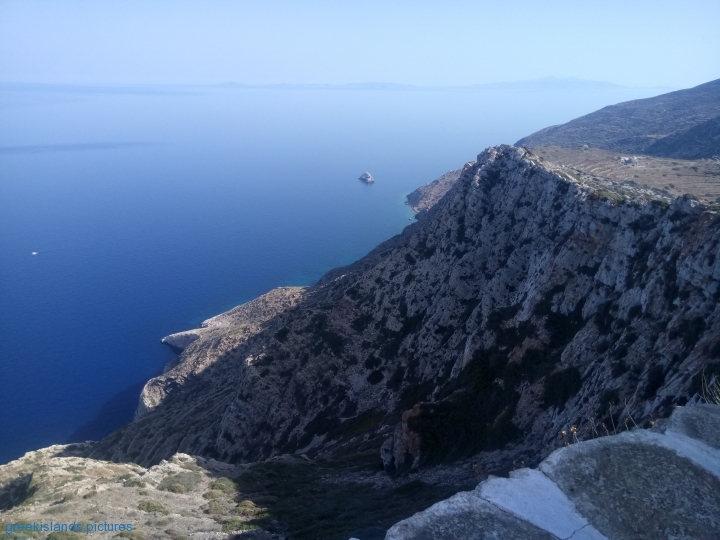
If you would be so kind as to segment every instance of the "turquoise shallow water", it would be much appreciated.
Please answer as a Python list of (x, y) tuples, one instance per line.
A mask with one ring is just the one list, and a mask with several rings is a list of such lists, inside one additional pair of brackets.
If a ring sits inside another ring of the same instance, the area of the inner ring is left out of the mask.
[[(538, 128), (565, 121), (610, 103), (653, 94), (642, 90), (565, 91), (561, 96), (553, 92), (260, 89), (5, 87), (0, 90), (0, 301), (0, 464), (20, 456), (23, 452), (51, 444), (102, 437), (131, 419), (141, 385), (173, 356), (158, 340), (281, 285), (311, 284), (332, 267), (351, 262), (408, 225), (412, 212), (402, 204), (407, 192), (472, 159), (486, 146), (514, 141)], [(369, 187), (356, 179), (367, 169), (377, 181)]]

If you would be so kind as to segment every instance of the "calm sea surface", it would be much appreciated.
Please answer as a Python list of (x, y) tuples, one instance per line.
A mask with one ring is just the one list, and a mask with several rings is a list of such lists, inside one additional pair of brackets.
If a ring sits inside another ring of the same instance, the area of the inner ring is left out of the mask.
[[(201, 321), (281, 285), (308, 285), (332, 267), (352, 262), (411, 222), (412, 213), (403, 203), (406, 194), (450, 169), (460, 167), (489, 145), (512, 142), (540, 128), (565, 121), (611, 103), (658, 94), (652, 90), (376, 90), (253, 89), (185, 87), (84, 88), (0, 86), (0, 464), (20, 456), (28, 450), (59, 443), (100, 438), (131, 419), (142, 383), (159, 372), (173, 354), (158, 341), (165, 335), (197, 326)], [(376, 177), (376, 185), (367, 186), (356, 179), (366, 169)]]

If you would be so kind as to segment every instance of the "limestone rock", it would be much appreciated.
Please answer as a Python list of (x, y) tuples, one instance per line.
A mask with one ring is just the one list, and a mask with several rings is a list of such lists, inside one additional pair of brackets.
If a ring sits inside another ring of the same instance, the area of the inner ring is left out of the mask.
[(421, 219), (426, 216), (429, 209), (436, 205), (443, 196), (449, 191), (460, 176), (461, 168), (447, 172), (439, 178), (415, 190), (407, 195), (406, 204), (410, 206), (416, 214), (416, 219)]
[(305, 287), (279, 287), (251, 301), (202, 322), (200, 328), (174, 334), (163, 338), (162, 342), (183, 353), (167, 365), (163, 374), (148, 381), (142, 391), (135, 417), (139, 418), (160, 404), (166, 396), (169, 389), (182, 385), (187, 378), (202, 372), (227, 350), (242, 343), (262, 330), (266, 322), (285, 310), (295, 305), (304, 297)]
[(368, 172), (364, 172), (358, 179), (368, 184), (373, 183), (375, 182), (374, 177)]

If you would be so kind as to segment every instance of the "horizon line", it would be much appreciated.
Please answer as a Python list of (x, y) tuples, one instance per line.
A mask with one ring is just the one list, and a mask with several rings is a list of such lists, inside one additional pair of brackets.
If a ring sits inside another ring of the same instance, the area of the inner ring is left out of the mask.
[(573, 77), (560, 77), (550, 76), (531, 79), (468, 84), (416, 84), (370, 81), (366, 82), (334, 83), (248, 83), (232, 81), (224, 81), (215, 83), (201, 82), (186, 82), (182, 83), (166, 82), (121, 82), (117, 83), (107, 82), (102, 83), (86, 82), (36, 82), (0, 81), (0, 87), (69, 88), (104, 89), (121, 88), (125, 89), (142, 88), (177, 88), (181, 87), (206, 88), (256, 88), (291, 89), (295, 88), (316, 89), (352, 89), (385, 90), (464, 90), (499, 89), (521, 87), (576, 89), (608, 89), (627, 90), (638, 89), (675, 90), (675, 87), (662, 85), (650, 86), (631, 86), (596, 80)]

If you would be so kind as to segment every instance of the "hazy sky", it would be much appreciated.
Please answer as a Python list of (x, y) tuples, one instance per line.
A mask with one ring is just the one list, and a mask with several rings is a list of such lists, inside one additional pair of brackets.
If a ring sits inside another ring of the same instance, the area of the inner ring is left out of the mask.
[(720, 78), (720, 0), (608, 0), (596, 1), (504, 0), (464, 2), (448, 0), (431, 2), (394, 0), (321, 1), (283, 0), (242, 1), (64, 0), (60, 1), (0, 0), (0, 82), (110, 83), (322, 83), (383, 82), (438, 85), (473, 84), (554, 76), (602, 80), (630, 86), (665, 86), (681, 88)]

